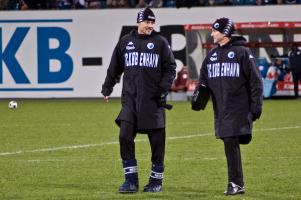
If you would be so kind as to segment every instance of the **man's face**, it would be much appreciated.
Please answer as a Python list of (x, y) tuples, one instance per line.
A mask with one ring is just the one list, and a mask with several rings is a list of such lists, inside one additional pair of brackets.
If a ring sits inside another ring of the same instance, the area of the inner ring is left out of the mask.
[(150, 35), (152, 33), (155, 23), (155, 22), (147, 20), (144, 21), (139, 23), (138, 24), (138, 33), (141, 34), (146, 35)]
[(222, 33), (214, 29), (212, 29), (211, 36), (213, 37), (214, 43), (215, 44), (221, 44), (223, 41), (225, 37), (226, 36)]
[(275, 65), (282, 66), (282, 60), (278, 59), (277, 58), (275, 63), (277, 64)]

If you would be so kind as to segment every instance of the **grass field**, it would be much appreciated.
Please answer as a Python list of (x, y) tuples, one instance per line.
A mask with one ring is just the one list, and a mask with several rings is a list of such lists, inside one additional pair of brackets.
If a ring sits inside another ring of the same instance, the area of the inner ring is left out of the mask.
[(261, 119), (254, 124), (254, 133), (252, 143), (242, 147), (242, 152), (246, 192), (245, 196), (225, 197), (223, 193), (227, 183), (227, 171), (222, 141), (215, 139), (213, 132), (213, 115), (211, 102), (204, 112), (195, 112), (190, 110), (189, 102), (173, 102), (175, 108), (171, 111), (167, 111), (167, 138), (164, 187), (162, 193), (156, 194), (144, 194), (141, 190), (148, 179), (150, 168), (150, 150), (146, 135), (138, 135), (136, 143), (136, 154), (139, 166), (140, 192), (129, 195), (118, 194), (117, 189), (124, 179), (119, 155), (118, 134), (119, 128), (113, 122), (120, 109), (119, 101), (115, 100), (105, 105), (100, 98), (88, 100), (18, 100), (19, 106), (17, 110), (9, 110), (7, 106), (8, 100), (0, 100), (0, 200), (20, 199), (29, 200), (44, 200), (133, 199), (171, 199), (235, 199), (256, 200), (301, 199), (301, 100), (264, 100), (263, 113)]

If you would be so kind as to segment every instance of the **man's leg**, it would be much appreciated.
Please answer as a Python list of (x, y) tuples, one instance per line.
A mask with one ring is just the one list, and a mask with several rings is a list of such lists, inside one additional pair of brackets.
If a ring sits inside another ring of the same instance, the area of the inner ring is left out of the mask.
[(136, 136), (136, 129), (134, 125), (125, 121), (121, 121), (120, 128), (119, 142), (120, 144), (120, 151), (125, 177), (125, 181), (119, 188), (119, 192), (124, 193), (128, 193), (137, 192), (138, 190), (138, 175), (137, 162), (135, 158), (135, 145), (134, 140)]
[(228, 138), (223, 138), (224, 145), (226, 158), (227, 158), (228, 176), (228, 182), (229, 182), (227, 190), (225, 192), (226, 195), (232, 195), (244, 193), (244, 188), (243, 175), (241, 157), (239, 142), (239, 138), (237, 137), (226, 137)]
[(301, 83), (301, 73), (299, 73), (298, 75), (298, 79), (297, 83), (298, 81), (297, 86), (297, 94), (299, 98), (299, 86), (298, 88), (300, 81)]
[(134, 140), (136, 136), (136, 129), (134, 125), (130, 123), (125, 121), (121, 121), (120, 126), (119, 142), (120, 146), (120, 153), (122, 160), (128, 160), (135, 159), (135, 144)]
[(164, 165), (165, 145), (165, 139), (166, 137), (165, 128), (162, 129), (154, 130), (148, 132), (148, 136), (151, 148), (152, 153), (151, 162), (152, 160), (151, 173), (149, 178), (149, 182), (144, 188), (144, 192), (161, 192), (162, 190), (162, 185), (164, 169)]
[(298, 98), (298, 86), (300, 77), (298, 77), (298, 74), (293, 73), (293, 77), (294, 89), (294, 93), (296, 98)]

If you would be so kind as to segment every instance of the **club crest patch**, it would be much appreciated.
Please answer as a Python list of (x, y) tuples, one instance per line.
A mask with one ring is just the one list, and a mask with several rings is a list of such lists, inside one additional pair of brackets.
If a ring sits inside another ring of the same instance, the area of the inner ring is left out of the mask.
[(212, 26), (216, 29), (218, 29), (220, 25), (218, 24), (220, 23), (216, 23)]
[(147, 46), (148, 49), (153, 49), (154, 47), (154, 43), (148, 43)]
[(232, 51), (231, 50), (228, 54), (228, 58), (229, 58), (231, 59), (235, 57), (235, 53)]

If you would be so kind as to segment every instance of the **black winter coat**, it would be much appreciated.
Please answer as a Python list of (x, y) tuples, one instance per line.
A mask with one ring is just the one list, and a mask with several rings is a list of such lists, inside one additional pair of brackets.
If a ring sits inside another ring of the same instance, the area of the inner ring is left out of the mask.
[(215, 127), (215, 134), (217, 138), (221, 138), (235, 136), (250, 134), (252, 133), (252, 124), (254, 116), (258, 118), (262, 111), (262, 98), (263, 88), (261, 76), (256, 66), (255, 59), (250, 50), (245, 46), (245, 39), (242, 37), (232, 37), (229, 43), (223, 46), (219, 46), (211, 50), (203, 62), (200, 73), (199, 84), (202, 84), (208, 87), (210, 91), (212, 99), (214, 111)]
[(127, 121), (136, 125), (139, 130), (165, 128), (165, 113), (164, 108), (159, 105), (160, 96), (169, 90), (175, 77), (175, 73), (176, 63), (172, 52), (166, 39), (156, 32), (154, 30), (151, 35), (139, 35), (136, 29), (131, 32), (131, 33), (121, 38), (114, 50), (109, 67), (107, 71), (107, 75), (104, 83), (102, 86), (102, 94), (105, 96), (109, 96), (113, 90), (113, 87), (120, 78), (120, 77), (123, 72), (123, 85), (121, 98), (122, 108), (115, 122), (119, 125), (122, 120)]
[(295, 49), (297, 50), (291, 51), (289, 53), (289, 61), (290, 67), (293, 73), (296, 74), (301, 74), (301, 51), (299, 49)]

